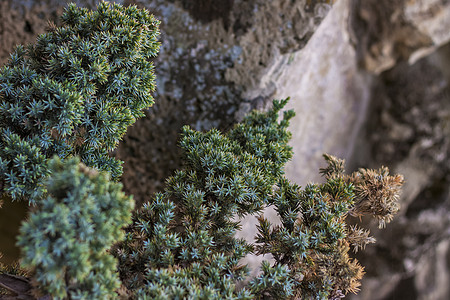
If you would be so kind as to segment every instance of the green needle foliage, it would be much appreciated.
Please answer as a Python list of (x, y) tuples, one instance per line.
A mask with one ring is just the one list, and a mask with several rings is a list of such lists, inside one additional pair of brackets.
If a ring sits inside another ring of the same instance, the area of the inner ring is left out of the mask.
[[(325, 184), (310, 184), (303, 189), (284, 178), (283, 167), (293, 153), (288, 145), (290, 134), (287, 130), (293, 111), (286, 111), (282, 120), (278, 122), (278, 114), (287, 101), (274, 101), (273, 109), (265, 113), (254, 112), (228, 133), (222, 134), (215, 129), (202, 134), (185, 126), (180, 144), (184, 154), (185, 167), (167, 180), (167, 187), (163, 193), (158, 194), (133, 216), (133, 225), (128, 228), (125, 241), (113, 250), (120, 262), (119, 268), (124, 285), (140, 299), (336, 299), (350, 292), (357, 292), (363, 269), (355, 259), (351, 259), (348, 253), (351, 247), (356, 251), (375, 241), (366, 231), (354, 226), (347, 226), (345, 219), (350, 214), (357, 216), (370, 214), (382, 223), (389, 221), (398, 208), (397, 202), (403, 178), (399, 176), (389, 176), (386, 168), (376, 171), (361, 170), (349, 176), (344, 174), (344, 162), (326, 154), (329, 166), (321, 171), (326, 177)], [(255, 246), (234, 237), (240, 227), (234, 217), (249, 214), (258, 214), (269, 205), (275, 207), (282, 224), (274, 227), (264, 216), (260, 217)], [(263, 262), (260, 275), (250, 281), (246, 287), (238, 291), (235, 284), (247, 278), (247, 267), (240, 264), (240, 259), (252, 252), (257, 255), (271, 254), (275, 262)]]
[(8, 63), (0, 71), (0, 187), (15, 199), (33, 199), (43, 191), (36, 188), (44, 176), (49, 175), (45, 162), (55, 154), (62, 158), (78, 155), (87, 166), (111, 172), (113, 180), (122, 174), (121, 162), (108, 156), (108, 152), (114, 149), (128, 127), (144, 114), (142, 110), (154, 104), (151, 93), (155, 88), (153, 66), (151, 60), (160, 49), (157, 40), (159, 23), (147, 10), (101, 2), (95, 12), (70, 4), (61, 17), (62, 27), (51, 25), (48, 32), (39, 36), (36, 43), (27, 47), (18, 46)]
[[(361, 169), (350, 175), (344, 173), (344, 161), (329, 155), (324, 155), (329, 165), (321, 171), (327, 181), (322, 184), (310, 184), (303, 189), (283, 178), (279, 182), (270, 203), (274, 206), (281, 220), (281, 225), (274, 226), (266, 219), (259, 217), (259, 232), (256, 238), (255, 254), (271, 254), (276, 262), (270, 268), (266, 262), (262, 268), (263, 274), (249, 283), (258, 298), (283, 299), (291, 297), (295, 299), (338, 299), (350, 292), (357, 293), (364, 271), (355, 258), (351, 259), (348, 253), (351, 247), (356, 252), (376, 240), (369, 236), (369, 232), (356, 226), (348, 226), (345, 221), (348, 215), (359, 216), (370, 215), (379, 221), (380, 226), (384, 226), (398, 210), (398, 201), (403, 179), (401, 175), (390, 176), (387, 168), (383, 167), (379, 171)], [(279, 278), (273, 275), (284, 271), (291, 284), (281, 283)]]
[(120, 287), (120, 281), (116, 270), (117, 260), (107, 252), (115, 242), (122, 239), (124, 235), (122, 227), (130, 223), (131, 219), (131, 212), (134, 206), (132, 198), (124, 195), (121, 184), (109, 181), (109, 173), (100, 173), (87, 167), (76, 158), (67, 159), (63, 162), (56, 156), (49, 163), (49, 169), (52, 174), (45, 183), (49, 194), (40, 202), (39, 209), (31, 214), (26, 222), (22, 225), (18, 243), (22, 252), (22, 265), (32, 271), (36, 289), (57, 299), (114, 299), (117, 295), (115, 291)]
[(236, 291), (235, 282), (244, 279), (247, 273), (247, 268), (239, 263), (240, 259), (252, 251), (252, 246), (242, 239), (235, 238), (235, 233), (240, 227), (233, 217), (259, 213), (271, 197), (273, 186), (283, 174), (283, 167), (292, 155), (291, 147), (287, 145), (290, 135), (287, 129), (289, 119), (295, 114), (291, 111), (285, 112), (283, 120), (278, 122), (278, 113), (287, 101), (275, 101), (273, 109), (266, 113), (253, 113), (228, 133), (223, 134), (214, 129), (205, 133), (193, 131), (188, 127), (184, 127), (180, 145), (184, 154), (185, 167), (168, 180), (165, 192), (158, 194), (135, 214), (133, 226), (129, 227), (125, 242), (115, 250), (120, 262), (121, 279), (130, 290), (135, 290), (139, 298), (146, 299), (223, 299), (236, 297), (240, 299), (249, 299), (253, 296), (248, 290)]

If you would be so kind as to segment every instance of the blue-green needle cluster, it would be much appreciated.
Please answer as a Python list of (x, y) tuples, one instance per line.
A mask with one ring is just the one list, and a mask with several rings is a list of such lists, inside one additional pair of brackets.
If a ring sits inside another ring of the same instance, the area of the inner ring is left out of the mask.
[(117, 270), (117, 261), (108, 251), (112, 245), (123, 238), (124, 234), (122, 227), (130, 223), (134, 203), (131, 197), (127, 196), (121, 191), (122, 185), (109, 180), (109, 174), (89, 168), (80, 162), (78, 158), (72, 158), (62, 161), (56, 155), (49, 163), (49, 169), (52, 175), (45, 182), (48, 192), (47, 196), (40, 201), (39, 209), (31, 214), (28, 220), (21, 226), (18, 244), (22, 252), (22, 265), (30, 270), (36, 283), (36, 288), (43, 293), (51, 295), (56, 299), (113, 299), (117, 297), (116, 290), (121, 286)]
[(102, 1), (95, 12), (70, 4), (61, 17), (62, 26), (50, 25), (48, 32), (39, 36), (36, 43), (27, 47), (18, 46), (7, 64), (0, 71), (0, 180), (4, 185), (3, 190), (16, 199), (33, 199), (43, 191), (37, 188), (48, 173), (46, 161), (55, 154), (62, 158), (78, 155), (87, 166), (110, 172), (115, 180), (122, 174), (121, 161), (108, 156), (108, 152), (115, 148), (128, 127), (143, 115), (142, 111), (153, 104), (152, 92), (155, 88), (155, 77), (151, 60), (159, 51), (158, 32), (159, 23), (146, 9), (139, 9), (134, 6), (125, 7)]
[(193, 131), (188, 127), (184, 128), (180, 144), (182, 149), (185, 166), (167, 181), (167, 187), (164, 192), (157, 195), (135, 214), (133, 225), (129, 227), (125, 241), (115, 252), (119, 259), (121, 278), (129, 289), (135, 290), (139, 298), (158, 299), (225, 299), (229, 298), (250, 299), (254, 296), (248, 288), (237, 291), (235, 285), (237, 281), (245, 279), (247, 272), (246, 266), (240, 264), (240, 260), (254, 249), (245, 240), (234, 237), (240, 226), (234, 217), (260, 213), (272, 196), (272, 188), (283, 174), (283, 167), (292, 154), (291, 146), (286, 145), (291, 135), (287, 130), (290, 118), (295, 114), (291, 111), (285, 112), (283, 120), (279, 123), (278, 114), (287, 101), (274, 101), (273, 109), (265, 113), (254, 112), (225, 135), (214, 129), (205, 133)]
[[(401, 176), (390, 176), (386, 169), (375, 171), (361, 170), (351, 175), (345, 175), (343, 161), (329, 155), (324, 156), (330, 166), (321, 170), (327, 181), (322, 184), (309, 184), (303, 189), (284, 178), (283, 167), (293, 153), (288, 143), (291, 134), (286, 130), (294, 111), (286, 111), (279, 121), (280, 112), (287, 100), (274, 101), (272, 109), (267, 112), (253, 112), (226, 134), (213, 129), (204, 133), (184, 128), (180, 144), (183, 151), (184, 168), (168, 179), (165, 191), (158, 194), (134, 215), (132, 226), (128, 227), (125, 240), (113, 250), (118, 259), (121, 278), (130, 293), (140, 299), (338, 299), (350, 292), (357, 292), (364, 270), (348, 253), (351, 248), (356, 251), (375, 241), (365, 230), (346, 224), (347, 215), (371, 214), (377, 219), (390, 221), (403, 179)], [(234, 236), (240, 227), (237, 217), (248, 215), (260, 215), (256, 243), (251, 244)], [(262, 262), (260, 275), (252, 279), (248, 277), (247, 266), (240, 261), (249, 253), (256, 255), (269, 254), (274, 260)], [(281, 225), (274, 225), (261, 215), (262, 209), (269, 206), (274, 207), (281, 221)], [(383, 203), (384, 210), (368, 210), (376, 204)], [(239, 290), (235, 284), (246, 285)]]

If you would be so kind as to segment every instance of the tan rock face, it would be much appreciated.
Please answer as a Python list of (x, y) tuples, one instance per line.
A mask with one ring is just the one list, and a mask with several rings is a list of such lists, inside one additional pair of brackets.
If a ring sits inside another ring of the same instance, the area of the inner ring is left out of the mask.
[(398, 60), (409, 60), (413, 62), (448, 42), (450, 38), (448, 30), (449, 24), (450, 5), (448, 1), (434, 0), (425, 0), (411, 1), (399, 0), (391, 1), (387, 0), (375, 1), (371, 0), (365, 1), (354, 0), (350, 1), (352, 13), (349, 19), (352, 29), (359, 60), (366, 69), (377, 74), (394, 66)]
[[(378, 100), (371, 105), (365, 130), (365, 143), (371, 145), (371, 150), (366, 157), (370, 157), (374, 165), (384, 164), (395, 166), (395, 171), (404, 174), (406, 181), (399, 214), (385, 231), (372, 230), (378, 240), (374, 247), (368, 247), (364, 256), (359, 257), (366, 268), (367, 274), (362, 284), (363, 288), (357, 299), (447, 299), (449, 295), (447, 288), (448, 284), (442, 284), (439, 278), (448, 276), (450, 268), (443, 255), (436, 255), (438, 245), (449, 239), (449, 223), (450, 202), (448, 168), (450, 148), (448, 118), (450, 114), (448, 93), (449, 89), (443, 73), (436, 68), (431, 57), (420, 60), (411, 66), (403, 62), (378, 77), (374, 88), (373, 97)], [(423, 278), (427, 278), (428, 287), (426, 289)], [(442, 272), (440, 276), (436, 276), (436, 272)], [(439, 250), (444, 252), (449, 254), (448, 250)]]
[[(288, 109), (294, 108), (297, 113), (291, 124), (290, 128), (293, 134), (294, 157), (287, 167), (287, 175), (298, 183), (304, 185), (309, 182), (321, 180), (317, 171), (322, 164), (322, 153), (328, 153), (349, 160), (354, 149), (356, 138), (364, 121), (370, 98), (371, 77), (358, 67), (356, 52), (351, 42), (348, 30), (348, 16), (350, 12), (346, 1), (339, 1), (318, 28), (305, 47), (296, 52), (279, 56), (274, 64), (268, 71), (261, 81), (266, 87), (258, 87), (263, 89), (268, 86), (274, 90), (273, 98), (281, 98), (292, 97)], [(256, 93), (254, 90), (246, 93)]]

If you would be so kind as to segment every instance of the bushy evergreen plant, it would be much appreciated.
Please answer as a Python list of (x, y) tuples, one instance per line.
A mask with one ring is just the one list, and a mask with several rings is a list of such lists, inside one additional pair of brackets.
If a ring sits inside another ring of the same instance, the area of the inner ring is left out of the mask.
[[(153, 102), (150, 93), (154, 87), (153, 67), (150, 60), (157, 52), (157, 21), (144, 10), (102, 2), (94, 13), (71, 4), (62, 17), (63, 25), (39, 37), (37, 44), (28, 48), (18, 47), (8, 64), (0, 71), (0, 172), (4, 191), (14, 199), (24, 198), (36, 204), (23, 226), (17, 243), (22, 249), (22, 270), (13, 269), (15, 273), (26, 271), (28, 278), (20, 277), (31, 289), (15, 289), (11, 283), (19, 277), (0, 275), (0, 285), (14, 293), (36, 298), (39, 293), (59, 299), (94, 299), (123, 298), (146, 299), (338, 299), (351, 292), (357, 292), (363, 269), (349, 254), (350, 249), (358, 251), (374, 241), (367, 230), (347, 225), (346, 217), (372, 215), (382, 228), (398, 210), (398, 199), (403, 179), (400, 175), (390, 176), (386, 167), (376, 171), (362, 169), (350, 175), (344, 173), (344, 161), (325, 154), (329, 166), (319, 171), (325, 176), (325, 183), (307, 185), (304, 190), (284, 177), (284, 165), (292, 156), (288, 127), (294, 111), (281, 112), (288, 100), (276, 101), (268, 112), (253, 112), (228, 132), (222, 133), (215, 129), (201, 133), (184, 126), (180, 142), (185, 166), (168, 179), (165, 191), (157, 194), (136, 211), (132, 212), (132, 200), (121, 192), (120, 184), (111, 181), (121, 176), (120, 163), (107, 156), (131, 123)], [(253, 244), (234, 236), (241, 227), (238, 218), (247, 215), (259, 216), (258, 234)], [(249, 279), (248, 267), (241, 260), (248, 254), (259, 255), (270, 254), (273, 260), (263, 262), (258, 276)], [(274, 225), (261, 214), (269, 206), (274, 207), (281, 221), (280, 225)], [(2, 273), (12, 269), (0, 265)]]
[(144, 114), (142, 110), (154, 104), (151, 92), (155, 89), (153, 65), (150, 59), (158, 53), (159, 45), (157, 40), (159, 23), (147, 10), (101, 2), (96, 11), (79, 8), (74, 4), (68, 6), (61, 18), (62, 26), (51, 25), (48, 32), (39, 36), (36, 43), (27, 47), (18, 46), (7, 64), (0, 71), (0, 187), (15, 199), (34, 199), (44, 191), (37, 186), (42, 186), (40, 181), (49, 173), (45, 162), (55, 154), (62, 158), (78, 155), (87, 166), (110, 172), (113, 179), (118, 179), (122, 172), (121, 162), (109, 156), (108, 152), (114, 149), (128, 127)]
[(121, 285), (116, 271), (117, 261), (108, 251), (114, 243), (122, 239), (124, 234), (122, 228), (130, 222), (134, 203), (131, 197), (125, 196), (121, 189), (121, 184), (109, 180), (109, 174), (99, 172), (80, 163), (79, 158), (72, 158), (62, 161), (56, 156), (48, 162), (51, 175), (44, 183), (47, 189), (47, 196), (41, 200), (38, 209), (30, 214), (29, 218), (22, 226), (18, 241), (18, 245), (22, 252), (22, 265), (29, 269), (41, 292), (52, 295), (56, 299), (116, 299), (116, 291)]
[[(326, 178), (325, 184), (311, 184), (302, 189), (283, 177), (283, 167), (293, 153), (288, 144), (290, 134), (287, 130), (293, 111), (286, 111), (282, 120), (278, 121), (279, 112), (288, 100), (274, 101), (272, 109), (264, 113), (254, 112), (224, 135), (214, 129), (206, 133), (196, 132), (185, 126), (180, 144), (183, 151), (185, 167), (168, 180), (166, 191), (158, 194), (134, 215), (133, 225), (128, 227), (125, 241), (114, 249), (118, 258), (122, 281), (130, 291), (140, 299), (318, 299), (338, 298), (350, 292), (357, 292), (363, 269), (348, 253), (351, 247), (356, 251), (375, 241), (365, 230), (345, 224), (348, 214), (359, 216), (370, 213), (384, 225), (398, 209), (397, 201), (403, 180), (402, 176), (390, 176), (386, 168), (376, 171), (360, 170), (351, 175), (344, 175), (344, 161), (325, 154), (329, 166), (321, 170)], [(259, 217), (259, 231), (254, 245), (234, 236), (241, 226), (234, 218), (248, 214), (259, 215), (266, 206), (275, 206), (282, 224), (275, 226), (262, 216)], [(249, 252), (258, 255), (271, 254), (275, 262), (264, 261), (261, 267), (262, 273), (241, 290), (236, 289), (235, 283), (248, 279), (247, 267), (239, 263)]]
[(188, 127), (184, 127), (180, 145), (183, 151), (185, 167), (168, 180), (165, 192), (157, 195), (134, 215), (134, 224), (129, 228), (125, 242), (115, 251), (119, 257), (121, 276), (128, 289), (137, 290), (139, 297), (149, 298), (170, 298), (198, 297), (202, 299), (220, 299), (229, 297), (250, 298), (251, 294), (249, 290), (236, 291), (235, 282), (246, 278), (247, 268), (240, 265), (240, 259), (252, 251), (252, 246), (242, 239), (238, 239), (233, 236), (240, 227), (233, 217), (260, 213), (272, 196), (272, 189), (283, 173), (283, 166), (291, 156), (291, 149), (287, 144), (291, 134), (287, 131), (288, 121), (293, 115), (292, 111), (285, 112), (283, 121), (278, 123), (278, 113), (286, 102), (275, 101), (273, 109), (266, 113), (253, 113), (240, 124), (225, 135), (214, 129), (204, 133), (194, 131)]

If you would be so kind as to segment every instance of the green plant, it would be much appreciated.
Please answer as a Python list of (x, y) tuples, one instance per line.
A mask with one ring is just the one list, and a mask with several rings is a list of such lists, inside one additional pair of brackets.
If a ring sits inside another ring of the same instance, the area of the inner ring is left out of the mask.
[[(364, 270), (348, 253), (351, 246), (356, 252), (375, 240), (366, 231), (354, 226), (348, 226), (345, 221), (348, 214), (356, 215), (371, 214), (384, 225), (398, 209), (397, 201), (403, 180), (402, 176), (389, 176), (386, 168), (376, 171), (361, 170), (351, 175), (344, 175), (344, 162), (332, 156), (326, 155), (329, 166), (321, 171), (326, 178), (326, 184), (308, 185), (303, 190), (283, 177), (283, 167), (293, 153), (287, 143), (291, 135), (287, 130), (293, 111), (286, 111), (282, 120), (278, 123), (278, 114), (287, 101), (274, 101), (273, 109), (265, 113), (254, 112), (225, 135), (214, 129), (203, 134), (184, 127), (181, 143), (185, 167), (168, 180), (164, 193), (158, 194), (133, 216), (133, 225), (128, 228), (125, 241), (115, 249), (123, 283), (141, 299), (170, 299), (179, 298), (220, 299), (229, 297), (243, 299), (334, 298), (357, 290)], [(249, 214), (257, 215), (267, 206), (274, 206), (281, 220), (281, 225), (274, 226), (261, 215), (255, 246), (233, 236), (240, 227), (233, 217)], [(252, 252), (257, 255), (272, 254), (275, 263), (263, 262), (261, 275), (251, 280), (245, 288), (237, 291), (235, 283), (247, 279), (247, 267), (239, 264), (242, 258)]]
[[(274, 226), (266, 219), (259, 217), (259, 233), (256, 239), (255, 253), (259, 255), (271, 254), (275, 261), (273, 268), (263, 265), (264, 274), (250, 285), (255, 286), (258, 293), (277, 298), (292, 296), (297, 299), (336, 299), (350, 292), (356, 293), (364, 272), (356, 259), (351, 259), (348, 253), (351, 247), (356, 252), (370, 243), (374, 243), (375, 239), (369, 236), (369, 232), (356, 226), (348, 226), (345, 219), (349, 214), (358, 217), (369, 215), (378, 220), (381, 227), (391, 220), (393, 215), (398, 211), (398, 200), (403, 180), (401, 175), (390, 176), (386, 167), (377, 171), (362, 169), (350, 175), (344, 174), (344, 161), (329, 155), (324, 156), (329, 165), (320, 172), (327, 178), (324, 184), (309, 184), (303, 189), (285, 179), (281, 178), (269, 203), (274, 206), (281, 221), (281, 225)], [(283, 286), (270, 284), (270, 279), (275, 267), (284, 267), (292, 281), (293, 288), (286, 290)]]
[(44, 192), (41, 181), (49, 173), (45, 162), (55, 154), (62, 158), (78, 155), (86, 165), (110, 172), (113, 179), (118, 179), (122, 173), (121, 162), (108, 156), (108, 152), (114, 149), (128, 127), (144, 114), (142, 110), (154, 104), (151, 93), (155, 88), (153, 66), (151, 60), (158, 52), (159, 45), (157, 41), (159, 22), (145, 10), (102, 2), (95, 12), (70, 4), (61, 17), (62, 27), (51, 26), (48, 32), (39, 36), (36, 43), (27, 47), (18, 46), (8, 63), (0, 72), (0, 178), (4, 191), (14, 199), (35, 199)]
[(275, 101), (273, 110), (266, 113), (253, 113), (240, 124), (225, 135), (214, 129), (206, 133), (196, 132), (185, 126), (180, 144), (183, 151), (185, 167), (168, 180), (165, 192), (157, 195), (134, 215), (134, 223), (129, 229), (124, 243), (116, 251), (120, 261), (119, 269), (124, 282), (129, 289), (137, 289), (139, 297), (155, 298), (198, 297), (205, 299), (215, 298), (220, 299), (236, 294), (237, 297), (249, 298), (252, 294), (246, 290), (235, 292), (235, 280), (242, 280), (246, 275), (246, 266), (239, 266), (239, 260), (252, 251), (252, 246), (243, 240), (233, 237), (239, 228), (239, 222), (232, 220), (236, 216), (259, 213), (271, 197), (273, 187), (283, 173), (283, 166), (291, 156), (291, 148), (287, 145), (290, 135), (287, 131), (288, 121), (293, 115), (292, 111), (285, 112), (283, 121), (277, 123), (278, 113), (287, 101)]
[(121, 285), (116, 271), (117, 263), (113, 256), (106, 252), (116, 242), (123, 238), (122, 227), (130, 222), (134, 202), (121, 191), (121, 184), (109, 181), (109, 173), (100, 173), (81, 164), (78, 158), (67, 159), (63, 162), (56, 155), (49, 163), (49, 170), (52, 174), (44, 183), (48, 191), (47, 196), (40, 201), (39, 209), (31, 214), (26, 222), (22, 226), (17, 245), (21, 247), (22, 253), (22, 265), (31, 270), (40, 290), (51, 295), (57, 299), (115, 299), (115, 292)]
[[(349, 250), (359, 251), (374, 240), (365, 229), (347, 225), (346, 217), (372, 215), (382, 228), (398, 210), (398, 199), (403, 179), (400, 175), (390, 176), (386, 167), (377, 171), (362, 169), (350, 175), (344, 173), (344, 161), (325, 154), (328, 166), (320, 171), (325, 177), (325, 183), (307, 185), (304, 190), (284, 177), (284, 165), (292, 156), (288, 127), (294, 111), (281, 112), (289, 99), (273, 102), (273, 107), (266, 112), (253, 112), (228, 132), (222, 133), (215, 129), (202, 133), (184, 126), (180, 142), (185, 166), (168, 179), (166, 188), (134, 212), (131, 198), (124, 195), (117, 180), (121, 173), (119, 162), (107, 156), (130, 125), (142, 114), (141, 110), (153, 104), (149, 92), (154, 88), (153, 67), (149, 60), (157, 51), (157, 21), (145, 11), (102, 2), (95, 13), (70, 5), (62, 18), (63, 26), (41, 36), (35, 46), (17, 49), (8, 65), (0, 73), (0, 147), (0, 169), (5, 192), (15, 199), (24, 198), (35, 205), (28, 220), (23, 223), (18, 241), (23, 257), (22, 265), (30, 278), (21, 278), (31, 287), (26, 296), (42, 293), (60, 299), (103, 299), (120, 297), (144, 299), (338, 299), (351, 292), (357, 292), (363, 269), (355, 259), (350, 258)], [(234, 236), (241, 227), (237, 217), (259, 215), (258, 233), (254, 245)], [(273, 256), (273, 261), (263, 261), (259, 275), (249, 279), (247, 266), (241, 260), (248, 254)], [(263, 208), (275, 207), (282, 224), (274, 225), (262, 215)], [(22, 292), (7, 286), (16, 295)]]

